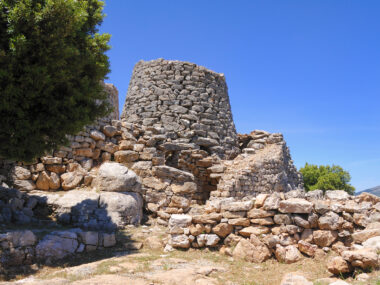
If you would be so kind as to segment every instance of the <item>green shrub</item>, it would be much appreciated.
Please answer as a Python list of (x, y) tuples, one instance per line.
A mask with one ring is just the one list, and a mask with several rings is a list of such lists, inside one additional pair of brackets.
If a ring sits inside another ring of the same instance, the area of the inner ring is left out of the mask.
[(355, 188), (348, 183), (351, 179), (350, 174), (341, 167), (336, 165), (328, 166), (330, 165), (322, 166), (324, 165), (319, 166), (306, 163), (304, 167), (299, 170), (303, 176), (304, 184), (306, 191), (310, 191), (318, 189), (323, 190), (344, 190), (350, 194), (354, 194)]
[(0, 0), (0, 115), (1, 119), (0, 130), (0, 157), (14, 160), (29, 161), (67, 142), (65, 135), (78, 133), (84, 125), (92, 123), (96, 118), (107, 114), (110, 106), (105, 102), (106, 95), (100, 83), (109, 72), (109, 62), (105, 52), (109, 49), (108, 42), (111, 37), (107, 34), (98, 34), (97, 28), (103, 18), (103, 0)]

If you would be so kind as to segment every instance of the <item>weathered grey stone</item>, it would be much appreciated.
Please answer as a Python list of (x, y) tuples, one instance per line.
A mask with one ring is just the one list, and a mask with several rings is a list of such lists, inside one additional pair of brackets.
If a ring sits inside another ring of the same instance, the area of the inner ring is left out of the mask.
[(325, 198), (331, 200), (336, 200), (343, 201), (348, 200), (350, 196), (346, 191), (342, 190), (330, 190), (325, 192)]
[(185, 182), (182, 184), (173, 184), (172, 183), (171, 188), (173, 192), (173, 193), (178, 194), (189, 194), (194, 193), (197, 191), (197, 187), (196, 183), (192, 182)]
[(184, 197), (178, 196), (172, 196), (170, 202), (169, 207), (183, 208), (184, 209), (188, 208), (190, 205), (190, 200)]
[(113, 126), (109, 125), (107, 125), (103, 127), (103, 132), (106, 136), (111, 137), (112, 137), (117, 133), (117, 129)]
[(321, 215), (322, 215), (330, 211), (330, 201), (321, 200), (317, 200), (315, 201), (314, 202), (314, 208), (317, 213)]
[(305, 197), (306, 199), (311, 201), (316, 200), (321, 200), (323, 197), (323, 191), (321, 190), (312, 190), (314, 191), (309, 191), (305, 193)]
[(291, 245), (284, 247), (280, 245), (277, 245), (276, 248), (275, 255), (278, 260), (278, 261), (283, 262), (287, 264), (293, 263), (298, 261), (301, 259), (301, 255), (297, 248), (293, 245)]
[(342, 255), (343, 259), (351, 263), (351, 265), (355, 267), (359, 267), (363, 269), (374, 268), (378, 266), (379, 264), (377, 252), (375, 250), (368, 248), (362, 248), (364, 249), (360, 249), (351, 251), (343, 251), (341, 255)]
[(13, 178), (15, 180), (19, 179), (20, 180), (27, 180), (31, 178), (31, 172), (27, 168), (20, 166), (15, 166), (12, 172)]
[(43, 164), (61, 164), (62, 162), (62, 158), (58, 157), (42, 157), (41, 160)]
[(340, 216), (335, 213), (330, 211), (330, 212), (325, 213), (324, 215), (319, 218), (318, 223), (320, 229), (325, 230), (337, 230), (340, 226)]
[(95, 140), (97, 141), (101, 140), (104, 141), (105, 139), (105, 135), (99, 131), (95, 130), (91, 130), (90, 133), (90, 137)]
[(359, 231), (357, 231), (352, 234), (352, 238), (354, 242), (358, 243), (362, 243), (369, 239), (370, 238), (377, 236), (380, 236), (380, 228), (377, 228), (373, 229), (366, 229)]
[(139, 155), (137, 152), (129, 150), (121, 150), (114, 153), (115, 161), (117, 162), (124, 163), (133, 162), (139, 159)]
[(237, 212), (240, 211), (249, 211), (253, 206), (253, 201), (246, 201), (242, 202), (222, 202), (221, 205), (221, 209), (225, 211)]
[(6, 238), (10, 243), (13, 248), (18, 247), (33, 246), (37, 242), (37, 238), (33, 232), (29, 230), (24, 230), (22, 231), (15, 231), (9, 232), (6, 234)]
[(220, 238), (215, 234), (201, 234), (197, 236), (197, 242), (200, 247), (206, 246), (209, 247), (215, 247), (218, 243), (220, 240)]
[[(222, 217), (222, 214), (218, 213), (211, 213), (209, 214), (194, 215), (193, 217), (193, 221), (194, 223), (209, 224), (215, 224), (221, 221)], [(246, 219), (244, 219), (245, 223), (247, 223)]]
[(291, 199), (280, 201), (279, 206), (279, 211), (283, 213), (307, 213), (307, 214), (311, 212), (314, 205), (306, 200), (298, 198), (291, 198)]
[(82, 174), (79, 172), (68, 172), (61, 175), (61, 184), (63, 189), (66, 190), (70, 190), (76, 188), (81, 182), (83, 178), (83, 174)]
[(31, 180), (16, 180), (12, 183), (14, 183), (14, 187), (15, 187), (20, 190), (25, 191), (31, 191), (35, 189), (36, 189), (36, 187), (35, 183)]
[(249, 218), (257, 219), (258, 218), (262, 218), (271, 217), (275, 215), (275, 212), (273, 211), (267, 211), (260, 209), (250, 209), (252, 210), (248, 211), (247, 216)]
[(176, 226), (184, 228), (184, 227), (189, 227), (192, 221), (192, 217), (189, 215), (175, 214), (171, 216), (169, 222), (169, 226), (172, 227)]
[(277, 210), (279, 207), (281, 199), (278, 195), (272, 195), (266, 198), (263, 206), (264, 210)]
[(188, 172), (176, 169), (176, 168), (168, 166), (157, 166), (153, 168), (153, 174), (158, 177), (161, 178), (166, 178), (171, 179), (175, 181), (182, 182), (190, 182), (194, 181), (194, 175)]
[(98, 246), (99, 242), (99, 236), (98, 232), (88, 231), (84, 231), (86, 232), (79, 232), (78, 234), (82, 241), (85, 245), (91, 245)]
[(178, 234), (180, 235), (172, 235), (170, 241), (171, 246), (175, 248), (182, 248), (186, 249), (190, 247), (190, 241), (188, 236), (183, 234)]
[(274, 223), (278, 224), (282, 224), (287, 225), (291, 224), (292, 222), (290, 215), (284, 214), (279, 214), (274, 216)]
[(103, 243), (103, 247), (107, 248), (108, 247), (112, 247), (116, 245), (116, 237), (114, 233), (103, 233), (102, 235)]
[(56, 260), (61, 259), (67, 256), (74, 254), (78, 247), (78, 243), (76, 234), (71, 232), (54, 232), (48, 235), (47, 235), (37, 244), (36, 249), (36, 255), (37, 259), (46, 261), (47, 259), (52, 260)]
[(306, 278), (298, 273), (288, 273), (286, 274), (285, 274), (280, 284), (281, 285), (313, 285), (313, 282), (309, 282)]
[(317, 230), (313, 232), (313, 239), (315, 244), (321, 247), (327, 247), (329, 246), (337, 239), (338, 235), (336, 231), (324, 230)]
[(260, 236), (260, 235), (269, 233), (270, 229), (268, 227), (260, 226), (248, 226), (250, 227), (243, 228), (243, 229), (239, 231), (239, 234), (245, 237), (249, 237), (253, 234)]
[(110, 217), (112, 222), (118, 227), (120, 227), (129, 224), (139, 224), (141, 221), (143, 215), (142, 210), (143, 204), (143, 200), (139, 193), (127, 192), (119, 192), (115, 193), (109, 192), (102, 192), (100, 195), (99, 206), (105, 209)]
[(380, 252), (380, 236), (374, 236), (376, 237), (372, 237), (363, 242), (363, 247), (366, 248), (371, 248), (379, 252)]
[(117, 192), (141, 192), (141, 185), (140, 178), (131, 170), (130, 170), (125, 166), (118, 163), (112, 162), (107, 162), (102, 164), (98, 171), (96, 176), (92, 183), (92, 187), (100, 191)]

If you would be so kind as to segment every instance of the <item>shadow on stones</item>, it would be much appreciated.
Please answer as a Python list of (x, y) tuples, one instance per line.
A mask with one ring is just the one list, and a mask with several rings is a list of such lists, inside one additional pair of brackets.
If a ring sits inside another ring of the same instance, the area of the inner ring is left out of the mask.
[[(0, 280), (6, 281), (24, 278), (36, 273), (44, 267), (55, 268), (64, 268), (76, 266), (117, 256), (125, 256), (137, 251), (139, 247), (135, 247), (135, 242), (128, 230), (118, 231), (118, 225), (112, 221), (111, 214), (105, 209), (99, 209), (97, 201), (86, 199), (71, 207), (70, 212), (57, 213), (57, 209), (47, 203), (47, 198), (38, 197), (37, 202), (35, 201), (36, 197), (32, 194), (23, 193), (15, 189), (0, 187)], [(77, 233), (78, 246), (75, 252), (61, 259), (50, 258), (38, 258), (37, 253), (37, 247), (46, 237), (61, 232)], [(23, 238), (18, 235), (16, 243), (11, 233), (32, 231), (38, 240), (32, 245), (17, 246)], [(98, 246), (92, 246), (86, 245), (79, 232), (98, 232)], [(103, 235), (116, 232), (116, 245), (109, 247), (103, 247)], [(77, 252), (81, 244), (84, 249), (82, 253)], [(144, 214), (141, 222), (148, 221)]]

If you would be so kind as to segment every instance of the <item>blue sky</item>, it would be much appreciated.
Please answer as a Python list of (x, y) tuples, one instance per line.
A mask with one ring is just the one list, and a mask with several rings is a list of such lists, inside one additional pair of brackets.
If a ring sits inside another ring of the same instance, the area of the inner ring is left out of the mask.
[(305, 162), (317, 164), (338, 164), (351, 173), (353, 184), (359, 191), (380, 184), (380, 1), (321, 0), (317, 1), (267, 0), (258, 1), (252, 0), (194, 0), (190, 1), (160, 0), (107, 0), (105, 9), (106, 17), (100, 31), (112, 34), (111, 44), (112, 48), (109, 53), (112, 71), (107, 82), (114, 83), (119, 91), (120, 111), (123, 105), (134, 64), (141, 59), (148, 60), (159, 58), (190, 61), (226, 75), (233, 115), (238, 132), (245, 133), (258, 129), (283, 133), (297, 167), (303, 166)]

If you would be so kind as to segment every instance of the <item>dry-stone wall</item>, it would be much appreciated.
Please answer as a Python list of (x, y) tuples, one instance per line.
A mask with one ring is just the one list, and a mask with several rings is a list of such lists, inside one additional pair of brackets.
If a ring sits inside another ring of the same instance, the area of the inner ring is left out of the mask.
[(144, 126), (152, 126), (165, 129), (173, 142), (194, 143), (211, 154), (215, 153), (223, 157), (233, 157), (237, 151), (237, 136), (232, 116), (227, 89), (224, 75), (209, 70), (205, 68), (188, 62), (172, 61), (160, 59), (146, 62), (141, 61), (136, 64), (130, 83), (126, 100), (121, 118), (129, 122)]
[(365, 270), (373, 268), (379, 265), (380, 229), (380, 197), (365, 193), (359, 196), (349, 196), (345, 191), (327, 191), (325, 196), (321, 190), (304, 193), (296, 190), (285, 193), (260, 194), (255, 198), (240, 199), (228, 198), (211, 198), (205, 206), (194, 207), (188, 214), (172, 215), (169, 220), (170, 239), (165, 250), (173, 248), (219, 248), (223, 253), (252, 262), (262, 262), (274, 255), (280, 262), (291, 263), (300, 260), (302, 254), (311, 257), (332, 250), (342, 255), (337, 260), (329, 262), (329, 270), (335, 274), (350, 272), (355, 266)]
[(260, 193), (287, 192), (298, 188), (302, 190), (303, 184), (301, 174), (297, 172), (290, 155), (289, 150), (283, 138), (282, 134), (275, 133), (271, 134), (267, 132), (255, 130), (248, 135), (240, 135), (240, 144), (243, 153), (233, 160), (223, 162), (222, 166), (211, 168), (214, 173), (210, 176), (219, 180), (216, 190), (210, 194), (214, 197), (235, 197), (239, 198), (254, 197)]
[(53, 265), (55, 261), (78, 254), (115, 246), (116, 240), (114, 233), (108, 233), (85, 231), (78, 229), (54, 231), (41, 237), (41, 231), (22, 230), (0, 233), (0, 274), (2, 270), (10, 266), (16, 266), (31, 265), (35, 263), (40, 263)]

